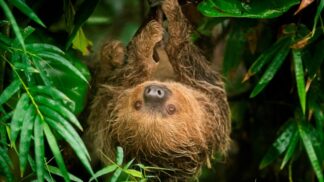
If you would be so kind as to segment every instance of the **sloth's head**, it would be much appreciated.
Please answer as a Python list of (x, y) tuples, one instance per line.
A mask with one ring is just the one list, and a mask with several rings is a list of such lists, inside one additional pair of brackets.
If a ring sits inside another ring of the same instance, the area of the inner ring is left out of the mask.
[(112, 112), (110, 120), (112, 138), (117, 141), (118, 145), (122, 146), (127, 153), (132, 153), (137, 156), (138, 152), (149, 154), (157, 154), (160, 152), (167, 152), (180, 150), (186, 150), (193, 147), (197, 152), (207, 150), (209, 143), (215, 140), (212, 129), (212, 118), (207, 110), (206, 104), (208, 100), (205, 95), (191, 88), (175, 82), (168, 82), (148, 81), (134, 87), (126, 90), (121, 93), (116, 101), (115, 106)]

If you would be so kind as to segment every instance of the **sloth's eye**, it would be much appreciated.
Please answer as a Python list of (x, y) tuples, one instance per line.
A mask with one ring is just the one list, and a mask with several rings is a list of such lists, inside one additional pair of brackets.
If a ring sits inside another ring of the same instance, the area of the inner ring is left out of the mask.
[(142, 102), (141, 101), (137, 101), (134, 103), (134, 107), (136, 110), (140, 110), (142, 106)]
[(168, 114), (171, 115), (175, 113), (176, 112), (176, 108), (173, 104), (169, 104), (169, 106), (168, 104), (166, 109)]

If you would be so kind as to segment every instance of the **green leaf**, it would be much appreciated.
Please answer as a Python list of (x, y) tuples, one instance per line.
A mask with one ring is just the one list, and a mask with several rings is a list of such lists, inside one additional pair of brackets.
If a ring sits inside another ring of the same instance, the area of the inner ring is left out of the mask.
[(2, 149), (0, 153), (0, 169), (1, 175), (2, 173), (5, 177), (6, 181), (11, 182), (15, 181), (14, 180), (14, 178), (10, 168), (10, 165), (8, 163), (10, 160), (6, 150), (4, 150)]
[[(47, 167), (49, 172), (56, 175), (63, 177), (63, 175), (61, 171), (57, 168), (53, 166), (48, 165)], [(81, 182), (83, 181), (79, 178), (69, 173), (68, 174), (68, 175), (71, 180), (72, 181)]]
[(250, 97), (254, 97), (260, 93), (268, 84), (272, 79), (276, 73), (279, 69), (286, 58), (290, 50), (289, 47), (288, 48), (290, 42), (288, 40), (285, 45), (277, 53), (274, 58), (272, 62), (267, 69), (251, 93)]
[(24, 112), (26, 113), (23, 119), (22, 129), (21, 131), (19, 147), (19, 153), (20, 169), (21, 175), (22, 177), (26, 168), (27, 160), (28, 153), (30, 148), (30, 143), (32, 136), (32, 131), (34, 123), (35, 115), (35, 110), (34, 105), (30, 105), (26, 112), (25, 110)]
[(198, 5), (198, 9), (203, 15), (211, 17), (230, 17), (263, 18), (273, 18), (277, 17), (281, 15), (287, 11), (293, 6), (298, 4), (301, 2), (298, 0), (274, 1), (249, 1), (227, 0), (205, 0)]
[(43, 86), (35, 86), (37, 87), (32, 87), (28, 90), (31, 92), (35, 94), (41, 94), (46, 95), (52, 97), (52, 98), (60, 101), (72, 111), (75, 109), (75, 102), (72, 100), (65, 94), (59, 90), (53, 87)]
[(132, 177), (143, 178), (143, 174), (139, 171), (132, 169), (127, 169), (123, 171), (129, 175), (134, 176)]
[(324, 182), (324, 179), (322, 171), (320, 164), (320, 163), (316, 154), (311, 140), (308, 133), (305, 132), (305, 124), (299, 123), (298, 124), (298, 130), (302, 140), (307, 153), (310, 160), (312, 166), (319, 181), (320, 182)]
[(305, 115), (306, 105), (306, 96), (305, 85), (303, 68), (301, 54), (300, 50), (293, 50), (292, 52), (293, 56), (295, 71), (296, 80), (298, 93), (299, 98), (302, 110), (304, 115)]
[(42, 57), (42, 58), (51, 60), (56, 61), (70, 69), (70, 70), (74, 72), (75, 75), (76, 73), (76, 75), (87, 83), (88, 83), (88, 81), (80, 71), (74, 66), (65, 58), (60, 55), (54, 53), (48, 52), (44, 53), (43, 51), (43, 53), (39, 53), (38, 56)]
[(92, 44), (93, 43), (89, 40), (87, 38), (84, 33), (82, 28), (80, 28), (76, 34), (76, 35), (73, 40), (73, 45), (72, 47), (77, 50), (81, 51), (82, 55), (85, 56), (90, 54), (89, 48)]
[(35, 101), (48, 107), (59, 113), (64, 117), (70, 121), (73, 124), (78, 127), (81, 131), (83, 130), (81, 125), (75, 115), (70, 111), (63, 106), (58, 102), (49, 98), (47, 98), (43, 96), (37, 96), (33, 99), (35, 99)]
[(110, 180), (110, 182), (117, 182), (119, 177), (120, 177), (121, 173), (122, 173), (122, 169), (120, 168), (118, 168), (113, 174)]
[(28, 5), (23, 2), (25, 1), (19, 0), (10, 0), (9, 2), (12, 4), (27, 16), (34, 21), (40, 25), (44, 27), (46, 27), (43, 23), (33, 11)]
[(46, 161), (45, 160), (44, 140), (43, 127), (43, 121), (39, 118), (41, 117), (36, 116), (35, 122), (34, 125), (34, 146), (35, 154), (36, 168), (36, 172), (38, 181), (44, 181), (44, 165)]
[(5, 103), (20, 89), (21, 83), (19, 79), (15, 79), (17, 80), (12, 81), (9, 86), (4, 89), (0, 96), (0, 105), (4, 104)]
[(118, 167), (117, 165), (113, 164), (108, 166), (107, 166), (102, 169), (98, 171), (91, 177), (89, 181), (92, 181), (96, 179), (97, 178), (112, 172), (116, 170)]
[(53, 134), (51, 130), (47, 124), (48, 123), (44, 123), (44, 130), (46, 138), (48, 142), (50, 148), (53, 154), (57, 164), (58, 165), (62, 175), (65, 181), (70, 181), (66, 167), (64, 163), (64, 161), (61, 153), (54, 135)]
[(21, 33), (18, 25), (11, 11), (7, 5), (4, 1), (5, 0), (0, 0), (0, 5), (2, 8), (4, 12), (4, 13), (10, 22), (12, 26), (14, 32), (17, 38), (23, 49), (24, 51), (25, 49), (25, 45), (23, 37)]
[[(43, 177), (46, 181), (51, 182), (55, 182), (55, 181), (50, 174), (46, 171), (44, 171), (44, 173)], [(28, 160), (31, 168), (35, 173), (36, 169), (35, 162), (30, 155), (28, 155)], [(41, 181), (39, 178), (36, 180)], [(44, 181), (43, 178), (42, 181)], [(44, 161), (45, 163), (45, 160)]]
[[(118, 146), (117, 148), (116, 155), (116, 164), (119, 166), (121, 166), (123, 162), (124, 154), (122, 147)], [(121, 174), (122, 172), (122, 168), (118, 168), (114, 173), (110, 180), (110, 182), (116, 182)]]
[(66, 49), (68, 49), (71, 45), (71, 44), (80, 28), (93, 12), (94, 11), (97, 4), (98, 4), (99, 0), (85, 0), (80, 6), (76, 12), (75, 14), (74, 21), (74, 26), (72, 31), (70, 35), (66, 45)]
[(268, 63), (278, 51), (279, 50), (285, 45), (285, 41), (286, 43), (290, 37), (283, 37), (279, 39), (271, 46), (271, 47), (262, 53), (252, 65), (249, 69), (248, 71), (248, 75), (251, 76), (257, 73), (262, 69), (264, 65)]
[(285, 166), (287, 162), (291, 159), (294, 153), (295, 152), (299, 137), (298, 131), (296, 130), (293, 135), (291, 140), (290, 141), (289, 145), (283, 160), (280, 168), (282, 170)]
[(321, 13), (324, 7), (324, 0), (320, 0), (320, 2), (318, 6), (317, 7), (316, 16), (315, 14), (313, 28), (312, 32), (313, 36), (315, 33), (318, 20), (321, 16)]
[(121, 166), (123, 162), (124, 154), (122, 147), (118, 146), (117, 145), (116, 158), (116, 164), (120, 166)]
[(12, 118), (10, 127), (11, 131), (10, 137), (11, 139), (11, 143), (14, 144), (18, 135), (19, 132), (23, 123), (23, 119), (26, 113), (25, 111), (28, 109), (29, 105), (29, 98), (27, 94), (23, 94), (19, 100), (14, 111), (13, 117)]
[(82, 140), (79, 136), (78, 134), (69, 122), (58, 113), (54, 111), (48, 107), (44, 106), (39, 106), (39, 108), (46, 117), (48, 117), (47, 120), (50, 118), (51, 119), (56, 121), (62, 125), (73, 137), (77, 142), (79, 147), (80, 145), (82, 150), (86, 155), (87, 155), (90, 160), (90, 156)]
[(33, 57), (35, 58), (31, 58), (32, 61), (37, 69), (37, 70), (40, 74), (40, 76), (46, 86), (51, 87), (53, 83), (52, 82), (48, 77), (47, 73), (45, 71), (42, 67), (40, 63), (41, 61), (41, 59), (37, 57)]
[(18, 62), (14, 62), (14, 64), (13, 64), (16, 70), (17, 70), (29, 73), (39, 73), (39, 71), (35, 68), (30, 65), (31, 64), (26, 64)]
[(53, 45), (44, 43), (29, 43), (31, 44), (26, 44), (26, 50), (27, 50), (30, 52), (38, 54), (37, 53), (47, 52), (51, 52), (62, 55), (65, 55), (65, 53), (59, 48)]
[(279, 155), (283, 153), (287, 148), (292, 139), (293, 134), (297, 131), (297, 128), (295, 123), (293, 122), (288, 122), (287, 124), (283, 126), (283, 131), (280, 135), (272, 145), (271, 147), (263, 158), (260, 164), (259, 168), (262, 169), (269, 165), (270, 164), (276, 159), (280, 156)]
[(125, 165), (123, 169), (125, 170), (129, 168), (134, 161), (136, 159), (133, 159), (131, 160)]
[(72, 148), (77, 155), (80, 160), (85, 167), (89, 172), (91, 174), (93, 174), (93, 172), (90, 164), (87, 157), (88, 157), (86, 152), (84, 151), (82, 147), (79, 143), (70, 132), (72, 132), (65, 128), (65, 126), (58, 122), (55, 122), (54, 120), (47, 118), (46, 120), (51, 127), (57, 131)]
[(31, 35), (35, 30), (36, 29), (30, 26), (28, 26), (24, 28), (22, 32), (21, 32), (24, 39), (25, 39)]

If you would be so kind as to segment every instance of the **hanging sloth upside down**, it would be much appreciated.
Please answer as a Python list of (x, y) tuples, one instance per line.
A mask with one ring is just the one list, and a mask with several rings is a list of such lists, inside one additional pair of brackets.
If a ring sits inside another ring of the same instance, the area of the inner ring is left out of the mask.
[(167, 31), (170, 35), (165, 47), (165, 51), (174, 71), (175, 77), (174, 81), (162, 81), (154, 76), (158, 69), (159, 62), (152, 57), (156, 45), (162, 40), (164, 29), (158, 21), (152, 20), (136, 35), (126, 49), (117, 41), (113, 41), (104, 45), (101, 51), (101, 58), (95, 78), (98, 88), (90, 110), (88, 121), (89, 128), (86, 134), (89, 148), (93, 150), (93, 155), (105, 164), (109, 163), (107, 156), (114, 160), (116, 147), (121, 146), (124, 150), (126, 159), (130, 160), (134, 158), (139, 162), (148, 165), (171, 169), (157, 174), (162, 180), (181, 181), (186, 181), (197, 175), (203, 165), (210, 165), (210, 161), (213, 157), (214, 152), (225, 154), (228, 149), (230, 141), (229, 133), (231, 128), (229, 108), (223, 83), (219, 74), (211, 70), (204, 55), (190, 40), (191, 26), (182, 12), (177, 0), (163, 0), (162, 9), (168, 23)]

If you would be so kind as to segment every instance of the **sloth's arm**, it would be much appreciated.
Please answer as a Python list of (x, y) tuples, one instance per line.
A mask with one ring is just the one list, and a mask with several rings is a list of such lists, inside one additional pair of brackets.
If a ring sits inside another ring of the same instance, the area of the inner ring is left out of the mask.
[(177, 0), (165, 0), (162, 6), (163, 11), (167, 17), (168, 23), (169, 40), (166, 49), (171, 63), (174, 69), (177, 76), (181, 82), (194, 86), (194, 82), (205, 82), (207, 85), (210, 84), (218, 88), (222, 93), (223, 89), (223, 82), (220, 75), (211, 69), (206, 58), (203, 54), (201, 50), (192, 43), (190, 36), (192, 27), (182, 12)]
[[(128, 46), (126, 51), (120, 51), (122, 50), (120, 46), (115, 46), (115, 51), (119, 52), (113, 52), (112, 56), (107, 56), (110, 60), (110, 64), (117, 64), (116, 68), (110, 73), (107, 73), (107, 69), (104, 67), (101, 68), (101, 75), (105, 76), (103, 83), (106, 84), (118, 86), (124, 86), (128, 87), (133, 86), (149, 79), (152, 73), (157, 65), (153, 58), (153, 54), (155, 45), (162, 39), (163, 29), (160, 23), (154, 20), (152, 20), (136, 35)], [(126, 63), (123, 65), (119, 62)], [(109, 46), (106, 47), (109, 48)]]

